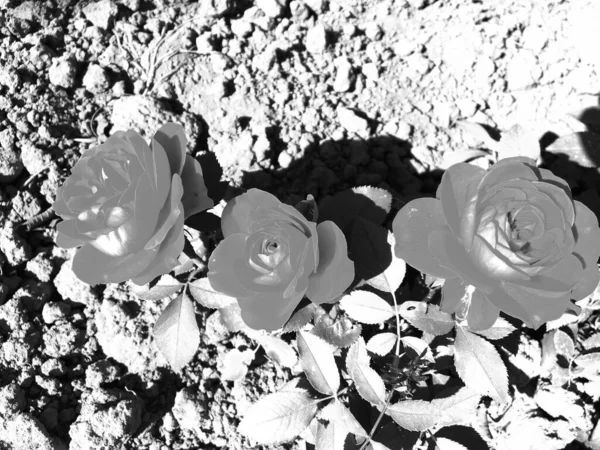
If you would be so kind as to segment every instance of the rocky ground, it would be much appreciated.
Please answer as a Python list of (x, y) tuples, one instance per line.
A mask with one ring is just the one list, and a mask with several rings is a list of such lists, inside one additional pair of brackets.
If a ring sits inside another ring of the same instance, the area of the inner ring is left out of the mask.
[[(448, 155), (479, 143), (455, 125), (460, 120), (482, 123), (500, 131), (518, 123), (531, 128), (537, 137), (560, 136), (598, 126), (598, 89), (600, 78), (599, 26), (600, 3), (592, 0), (500, 0), (492, 2), (457, 0), (150, 0), (36, 1), (0, 0), (0, 449), (247, 449), (253, 446), (235, 431), (241, 415), (255, 400), (282, 385), (291, 375), (259, 355), (243, 382), (221, 381), (216, 361), (220, 351), (253, 345), (243, 335), (227, 333), (215, 312), (197, 307), (202, 330), (201, 347), (182, 374), (173, 373), (152, 342), (151, 328), (167, 302), (139, 301), (128, 284), (90, 287), (78, 281), (68, 265), (72, 254), (53, 245), (55, 221), (25, 228), (18, 225), (43, 212), (53, 203), (57, 189), (84, 150), (120, 129), (135, 128), (149, 138), (163, 122), (174, 121), (185, 125), (191, 154), (214, 153), (232, 190), (260, 187), (292, 202), (312, 193), (317, 199), (348, 187), (368, 184), (383, 187), (404, 201), (434, 192)], [(518, 427), (529, 407), (523, 401), (510, 422), (496, 425), (491, 441), (500, 449), (518, 449), (525, 436)], [(555, 428), (552, 448), (563, 449), (574, 438), (562, 428)], [(297, 449), (299, 443), (276, 448)]]

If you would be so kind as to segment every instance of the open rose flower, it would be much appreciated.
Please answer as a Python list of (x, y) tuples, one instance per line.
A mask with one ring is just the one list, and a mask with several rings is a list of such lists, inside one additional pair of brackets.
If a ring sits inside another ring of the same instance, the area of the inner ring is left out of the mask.
[(79, 279), (91, 285), (132, 280), (135, 284), (142, 285), (173, 269), (184, 246), (183, 225), (185, 218), (213, 206), (213, 202), (208, 196), (199, 162), (185, 152), (186, 138), (183, 129), (175, 123), (167, 123), (158, 130), (152, 139), (151, 146), (134, 130), (116, 132), (102, 144), (85, 152), (72, 169), (72, 173), (57, 192), (54, 210), (65, 220), (58, 224), (56, 244), (64, 248), (82, 247), (75, 253), (72, 269)]
[(224, 239), (213, 252), (209, 261), (208, 279), (213, 289), (237, 299), (241, 309), (242, 318), (249, 327), (271, 331), (282, 327), (305, 295), (316, 304), (334, 301), (354, 280), (354, 266), (347, 254), (347, 244), (341, 229), (331, 221), (325, 221), (319, 224), (309, 221), (294, 207), (281, 203), (275, 196), (257, 189), (252, 190), (231, 200), (223, 210), (221, 222)]
[(477, 330), (489, 328), (498, 317), (500, 311), (522, 320), (528, 326), (537, 329), (546, 322), (560, 317), (565, 311), (571, 299), (579, 300), (593, 292), (600, 278), (597, 263), (600, 252), (600, 230), (596, 216), (583, 204), (572, 199), (568, 184), (545, 169), (537, 168), (533, 160), (523, 157), (512, 157), (500, 161), (487, 171), (469, 164), (461, 163), (450, 167), (444, 174), (435, 198), (423, 198), (411, 201), (400, 210), (393, 223), (393, 229), (396, 240), (395, 254), (422, 272), (447, 280), (442, 287), (443, 309), (447, 312), (455, 312), (469, 285), (473, 286), (467, 320), (470, 328)]

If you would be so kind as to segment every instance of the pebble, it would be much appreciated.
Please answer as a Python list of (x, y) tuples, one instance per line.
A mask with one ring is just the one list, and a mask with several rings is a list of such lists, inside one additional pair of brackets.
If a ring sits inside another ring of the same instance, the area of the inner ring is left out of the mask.
[(336, 92), (346, 92), (350, 90), (355, 80), (355, 75), (354, 75), (352, 66), (348, 58), (344, 57), (340, 57), (335, 59), (334, 63), (336, 72), (336, 77), (334, 82), (333, 87)]
[(7, 417), (24, 410), (27, 403), (25, 393), (16, 383), (12, 382), (0, 388), (0, 415)]
[(36, 418), (27, 413), (19, 413), (6, 420), (6, 421), (0, 429), (0, 441), (5, 441), (11, 444), (11, 448), (18, 449), (57, 450), (66, 450), (67, 448), (65, 444), (57, 440), (53, 440), (42, 423)]
[[(240, 38), (244, 38), (248, 36), (252, 33), (253, 29), (253, 24), (243, 18), (239, 18), (241, 19), (236, 19), (232, 20), (230, 25), (232, 33), (233, 33)], [(201, 41), (200, 43), (205, 49), (212, 46), (210, 43)], [(199, 38), (198, 37), (197, 42)], [(206, 52), (206, 50), (203, 51)]]
[(318, 14), (323, 12), (324, 10), (325, 4), (325, 0), (303, 0), (308, 6), (313, 11)]
[(370, 40), (375, 41), (379, 40), (383, 37), (383, 32), (381, 28), (377, 23), (374, 22), (370, 22), (366, 25), (365, 30), (365, 34)]
[(278, 17), (282, 15), (285, 9), (285, 0), (256, 0), (256, 6), (262, 10), (267, 16), (274, 18)]
[(111, 0), (101, 0), (90, 4), (89, 4), (82, 8), (82, 11), (88, 21), (89, 21), (95, 26), (102, 29), (108, 29), (112, 20), (118, 12), (117, 5)]
[(416, 51), (417, 47), (416, 43), (410, 40), (405, 38), (401, 38), (393, 44), (392, 49), (395, 55), (401, 57), (405, 57), (411, 54)]
[(41, 372), (46, 376), (57, 377), (64, 375), (66, 372), (66, 366), (64, 362), (57, 358), (50, 358), (43, 363), (40, 368)]
[(28, 242), (16, 232), (14, 222), (7, 222), (3, 228), (0, 228), (0, 250), (5, 256), (9, 264), (13, 266), (18, 266), (31, 258), (32, 249)]
[(91, 93), (96, 94), (100, 94), (105, 92), (109, 89), (110, 85), (110, 81), (107, 73), (105, 69), (97, 64), (90, 64), (83, 78), (83, 86)]
[(98, 299), (88, 284), (81, 281), (73, 272), (71, 268), (72, 260), (68, 260), (62, 264), (58, 273), (53, 281), (58, 293), (64, 298), (77, 303), (81, 303), (91, 308), (98, 304)]
[(278, 159), (278, 163), (279, 167), (285, 169), (289, 167), (293, 160), (292, 156), (288, 153), (284, 151), (279, 154)]
[(46, 303), (43, 307), (42, 312), (42, 318), (45, 323), (50, 325), (56, 322), (56, 321), (65, 319), (68, 317), (71, 310), (71, 306), (65, 302), (54, 302), (50, 303)]
[(10, 93), (14, 93), (20, 85), (21, 81), (18, 73), (14, 69), (6, 67), (0, 67), (0, 85), (6, 86)]
[(10, 148), (4, 148), (0, 153), (0, 183), (10, 183), (16, 179), (21, 173), (23, 169), (23, 164), (18, 154), (14, 149)]
[(402, 140), (408, 141), (410, 138), (412, 134), (413, 129), (411, 125), (404, 121), (400, 120), (397, 123), (396, 133), (396, 137), (397, 137)]
[(194, 388), (190, 386), (178, 392), (175, 397), (174, 405), (172, 411), (173, 415), (182, 429), (194, 431), (201, 430), (202, 422), (208, 418), (207, 404), (203, 394), (199, 392)]
[(69, 89), (74, 86), (75, 78), (77, 71), (77, 66), (75, 61), (71, 58), (67, 57), (68, 58), (57, 58), (53, 60), (48, 72), (49, 79), (52, 84), (58, 86)]
[(369, 125), (366, 119), (359, 116), (352, 110), (348, 108), (342, 106), (338, 106), (337, 111), (337, 117), (339, 122), (347, 131), (355, 133), (362, 137), (367, 138), (369, 135)]
[(316, 25), (307, 32), (305, 40), (305, 46), (308, 51), (313, 54), (320, 54), (324, 52), (326, 48), (327, 44), (327, 33), (325, 28), (323, 24), (319, 23)]
[(84, 332), (68, 322), (56, 322), (48, 331), (44, 333), (43, 337), (45, 348), (45, 352), (48, 356), (55, 357), (64, 357), (74, 352), (78, 346), (77, 344), (82, 340)]
[(357, 30), (357, 28), (354, 24), (350, 23), (345, 23), (342, 28), (342, 33), (348, 38), (352, 38), (355, 34)]
[(532, 52), (524, 50), (516, 54), (514, 57), (510, 58), (506, 70), (506, 80), (508, 84), (508, 88), (510, 91), (524, 89), (533, 85), (542, 77), (542, 70), (538, 63), (537, 58)]
[(373, 63), (367, 63), (363, 65), (361, 70), (362, 72), (368, 80), (377, 81), (379, 78), (379, 70), (377, 64)]
[(548, 35), (545, 29), (539, 26), (531, 25), (524, 30), (522, 37), (522, 43), (523, 47), (530, 50), (536, 54), (542, 51), (548, 41)]

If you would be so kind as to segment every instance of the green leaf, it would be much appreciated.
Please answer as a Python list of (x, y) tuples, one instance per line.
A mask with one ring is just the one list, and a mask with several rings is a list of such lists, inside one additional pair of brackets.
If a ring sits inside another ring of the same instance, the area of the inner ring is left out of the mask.
[(319, 213), (317, 204), (312, 194), (308, 194), (307, 199), (299, 202), (294, 206), (308, 221), (314, 222), (318, 222)]
[(386, 412), (401, 427), (411, 431), (424, 431), (436, 425), (441, 426), (446, 426), (463, 423), (475, 414), (478, 403), (479, 403), (480, 395), (468, 388), (464, 387), (457, 391), (453, 388), (449, 389), (453, 394), (443, 398), (437, 398), (429, 402), (421, 400), (406, 400), (389, 406)]
[(356, 325), (344, 315), (339, 315), (334, 319), (328, 314), (323, 314), (315, 321), (315, 325), (311, 332), (334, 346), (340, 348), (344, 348), (352, 345), (361, 334), (362, 328), (360, 325)]
[(298, 389), (270, 394), (262, 398), (249, 408), (238, 428), (238, 432), (252, 439), (258, 443), (264, 445), (278, 444), (292, 440), (302, 433), (309, 425), (311, 421), (315, 416), (318, 410), (317, 400), (313, 399), (306, 390)]
[(572, 358), (575, 352), (575, 347), (574, 343), (572, 339), (568, 334), (561, 330), (556, 330), (556, 334), (554, 336), (554, 343), (557, 353), (563, 356), (568, 360)]
[(208, 278), (200, 278), (188, 284), (192, 297), (199, 303), (208, 308), (215, 309), (224, 308), (232, 304), (236, 303), (236, 299), (222, 294), (214, 290), (211, 285)]
[(375, 335), (370, 339), (366, 345), (367, 350), (372, 352), (381, 356), (385, 356), (393, 349), (395, 344), (397, 340), (397, 335), (394, 333), (387, 332), (381, 333)]
[(329, 422), (327, 425), (319, 424), (315, 445), (316, 450), (344, 450), (344, 445), (349, 432), (338, 422)]
[(390, 448), (381, 443), (371, 440), (368, 446), (367, 445), (367, 450), (391, 450)]
[(348, 432), (360, 437), (367, 437), (368, 433), (357, 420), (349, 409), (344, 406), (338, 399), (336, 399), (328, 404), (320, 413), (320, 418), (338, 423), (348, 431)]
[(539, 159), (541, 152), (541, 148), (537, 137), (532, 131), (519, 124), (516, 124), (507, 131), (503, 133), (499, 142), (497, 150), (499, 160), (512, 157), (527, 157), (536, 161)]
[(389, 405), (385, 413), (391, 417), (401, 427), (411, 431), (424, 431), (434, 426), (440, 417), (438, 412), (430, 402), (419, 400), (406, 400), (395, 404)]
[(390, 212), (392, 203), (392, 195), (386, 190), (381, 188), (370, 186), (361, 186), (352, 188), (352, 191), (357, 194), (362, 195), (366, 197), (372, 201), (379, 209), (385, 211), (386, 215)]
[(484, 337), (491, 340), (496, 340), (501, 339), (506, 337), (516, 330), (514, 326), (504, 319), (499, 317), (496, 321), (492, 327), (486, 330), (478, 331), (474, 331), (475, 333)]
[(278, 337), (267, 335), (260, 335), (256, 337), (257, 342), (264, 348), (266, 354), (272, 359), (282, 366), (290, 368), (296, 365), (298, 358), (293, 348), (287, 343)]
[(447, 438), (441, 437), (435, 437), (435, 445), (434, 450), (469, 450), (465, 446)]
[(314, 318), (316, 313), (320, 308), (319, 306), (311, 302), (307, 299), (303, 299), (300, 305), (301, 305), (292, 315), (283, 328), (283, 333), (295, 332), (299, 330), (309, 323)]
[(160, 351), (175, 371), (179, 371), (192, 360), (198, 348), (200, 341), (200, 337), (193, 305), (187, 294), (183, 293), (171, 302), (165, 309), (157, 320), (154, 327), (153, 336), (157, 346)]
[(374, 405), (383, 405), (386, 397), (386, 392), (384, 383), (380, 376), (370, 367), (369, 359), (363, 339), (361, 336), (349, 349), (346, 359), (346, 366), (348, 374), (354, 382), (358, 393), (365, 400)]
[(557, 319), (550, 321), (546, 322), (546, 330), (548, 331), (561, 328), (566, 325), (577, 322), (580, 316), (577, 312), (570, 310), (566, 310), (562, 315), (562, 316)]
[(237, 302), (234, 303), (219, 309), (220, 319), (221, 323), (232, 333), (239, 332), (244, 332), (246, 333), (251, 332), (250, 329), (243, 320), (241, 314), (241, 309)]
[(476, 123), (465, 121), (457, 121), (456, 125), (466, 133), (477, 139), (485, 145), (488, 149), (492, 150), (496, 150), (498, 142), (493, 139), (490, 135), (486, 128), (482, 125)]
[(340, 300), (340, 306), (345, 310), (349, 317), (359, 322), (369, 324), (375, 324), (384, 322), (394, 316), (394, 309), (384, 299), (373, 293), (362, 290), (356, 290), (345, 296)]
[(300, 356), (300, 363), (308, 379), (313, 387), (318, 391), (327, 395), (331, 395), (339, 390), (340, 382), (339, 372), (334, 359), (334, 350), (332, 346), (313, 334), (302, 331), (297, 332), (297, 343)]
[(560, 137), (545, 149), (546, 151), (555, 154), (563, 154), (567, 156), (570, 162), (575, 163), (583, 167), (596, 169), (597, 165), (596, 161), (598, 157), (597, 150), (600, 146), (600, 135), (588, 131), (584, 132), (579, 132)]
[(574, 360), (575, 364), (580, 367), (584, 369), (584, 374), (588, 375), (592, 374), (593, 375), (600, 373), (600, 352), (594, 352), (596, 353), (591, 353), (580, 355)]
[(596, 348), (600, 348), (600, 333), (596, 333), (586, 339), (582, 342), (583, 347), (587, 350), (590, 350)]
[(432, 334), (437, 336), (446, 334), (454, 328), (455, 323), (450, 314), (440, 311), (438, 305), (428, 304), (423, 302), (411, 301), (406, 301), (399, 306), (399, 314), (415, 327), (424, 332)]
[(394, 251), (395, 243), (395, 239), (394, 234), (388, 231), (387, 241), (390, 246), (390, 251), (391, 261), (388, 266), (384, 269), (382, 273), (376, 275), (372, 278), (366, 280), (366, 283), (377, 289), (384, 292), (394, 293), (399, 288), (403, 281), (406, 273), (406, 262), (396, 256)]
[(156, 301), (170, 296), (176, 293), (182, 289), (183, 284), (178, 284), (176, 285), (157, 285), (147, 291), (136, 294), (140, 299), (150, 301)]
[(405, 336), (400, 339), (402, 343), (413, 351), (413, 355), (410, 355), (414, 358), (419, 356), (425, 351), (423, 359), (427, 360), (433, 363), (434, 361), (434, 357), (431, 349), (429, 345), (423, 340), (419, 338), (412, 336)]
[(252, 350), (247, 350), (242, 352), (237, 349), (232, 349), (232, 350), (219, 354), (218, 366), (221, 373), (221, 379), (231, 381), (235, 381), (244, 378), (248, 370), (248, 366), (254, 358), (255, 354)]
[(359, 217), (377, 224), (381, 224), (384, 220), (390, 210), (392, 197), (387, 191), (377, 188), (364, 186), (343, 191), (331, 196), (327, 196), (323, 198), (319, 205), (319, 222), (331, 220), (338, 225), (340, 229), (344, 230), (355, 218)]
[[(395, 285), (399, 286), (403, 279), (405, 271), (405, 263), (396, 261), (387, 274), (385, 271), (397, 257), (392, 246), (390, 246), (389, 230), (368, 220), (358, 217), (354, 221), (351, 230), (351, 237), (349, 241), (349, 251), (354, 262), (356, 274), (363, 280), (372, 280), (376, 287), (387, 292), (393, 292)], [(391, 277), (388, 281), (387, 276)]]
[(456, 330), (455, 351), (455, 364), (458, 374), (467, 386), (480, 394), (487, 395), (500, 402), (506, 403), (509, 398), (507, 372), (503, 362), (493, 345), (479, 336), (466, 330), (464, 327), (458, 326)]
[(467, 162), (481, 157), (490, 157), (490, 153), (488, 151), (479, 149), (470, 149), (472, 150), (452, 151), (443, 153), (443, 159), (440, 165), (440, 169), (445, 170), (452, 166), (456, 164), (461, 163)]

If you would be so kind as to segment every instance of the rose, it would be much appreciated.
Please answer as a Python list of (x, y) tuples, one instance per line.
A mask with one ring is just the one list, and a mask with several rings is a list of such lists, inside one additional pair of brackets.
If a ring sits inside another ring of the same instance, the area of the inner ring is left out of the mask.
[(333, 302), (354, 280), (354, 266), (347, 254), (347, 245), (344, 235), (337, 225), (330, 221), (317, 224), (308, 220), (294, 207), (281, 203), (275, 196), (257, 189), (252, 189), (228, 202), (222, 213), (221, 225), (224, 237), (210, 257), (208, 278), (211, 285), (215, 290), (237, 299), (244, 322), (251, 328), (272, 331), (283, 326), (305, 294), (314, 304)]
[(600, 251), (600, 230), (596, 216), (583, 204), (572, 199), (568, 184), (548, 170), (537, 168), (532, 158), (512, 157), (500, 161), (486, 171), (473, 165), (462, 163), (451, 166), (444, 174), (435, 198), (423, 198), (411, 201), (400, 210), (392, 223), (396, 241), (395, 254), (419, 270), (446, 280), (442, 288), (443, 310), (454, 312), (469, 286), (472, 293), (467, 318), (470, 327), (477, 330), (489, 328), (496, 320), (500, 310), (523, 321), (530, 327), (538, 329), (546, 321), (557, 319), (564, 313), (571, 299), (580, 300), (594, 291), (600, 279), (597, 262)]
[(58, 191), (53, 208), (64, 220), (58, 224), (56, 244), (64, 248), (80, 247), (74, 257), (72, 268), (77, 277), (89, 284), (120, 282), (131, 279), (140, 286), (173, 269), (184, 246), (183, 226), (184, 218), (213, 206), (212, 200), (208, 197), (199, 163), (185, 152), (186, 138), (183, 129), (175, 123), (167, 123), (158, 130), (152, 139), (151, 146), (134, 130), (116, 132), (102, 144), (85, 152), (72, 169), (72, 173)]

